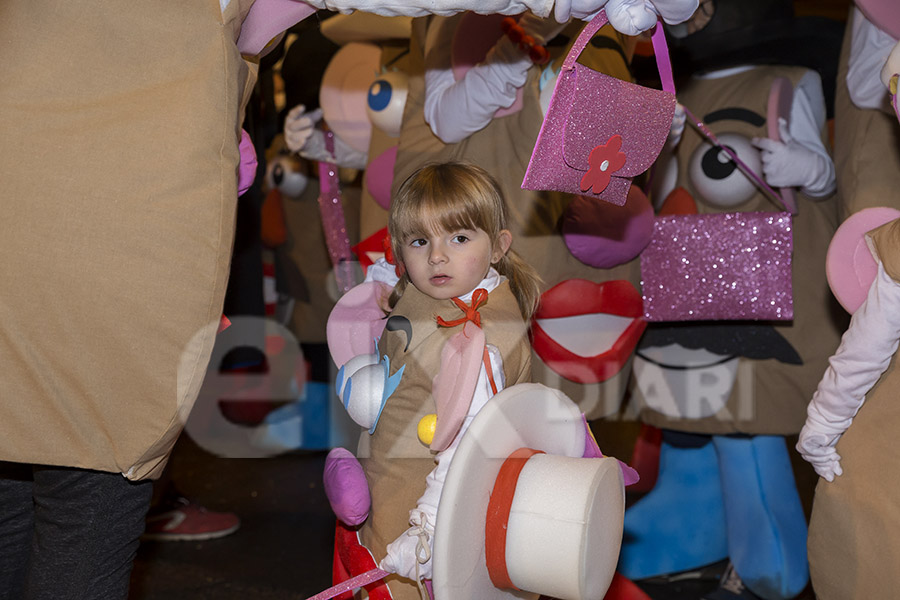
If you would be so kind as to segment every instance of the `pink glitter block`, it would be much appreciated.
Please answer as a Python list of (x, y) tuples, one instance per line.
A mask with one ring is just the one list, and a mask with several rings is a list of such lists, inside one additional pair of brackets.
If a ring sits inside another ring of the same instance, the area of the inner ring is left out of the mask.
[(792, 248), (792, 226), (790, 213), (754, 212), (666, 216), (655, 219), (653, 239), (641, 255), (644, 316), (648, 321), (741, 320), (791, 320), (793, 316), (791, 268)]

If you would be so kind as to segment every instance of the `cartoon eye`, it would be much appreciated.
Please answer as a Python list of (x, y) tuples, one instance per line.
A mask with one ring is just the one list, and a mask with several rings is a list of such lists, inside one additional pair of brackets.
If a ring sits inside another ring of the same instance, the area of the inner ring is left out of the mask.
[(367, 102), (367, 113), (373, 125), (392, 137), (399, 137), (404, 108), (408, 93), (408, 76), (404, 73), (397, 71), (382, 73), (369, 87)]
[[(756, 188), (751, 179), (740, 170), (737, 165), (723, 149), (705, 142), (696, 149), (690, 159), (688, 170), (690, 180), (702, 200), (710, 205), (724, 208), (737, 206), (748, 200), (756, 194)], [(725, 133), (717, 136), (721, 144), (729, 148), (756, 173), (761, 173), (761, 162), (759, 152), (750, 142), (747, 137), (733, 133)]]
[(285, 196), (298, 197), (303, 194), (307, 186), (309, 178), (306, 163), (294, 156), (288, 155), (280, 155), (267, 164), (266, 184), (269, 189), (279, 189)]

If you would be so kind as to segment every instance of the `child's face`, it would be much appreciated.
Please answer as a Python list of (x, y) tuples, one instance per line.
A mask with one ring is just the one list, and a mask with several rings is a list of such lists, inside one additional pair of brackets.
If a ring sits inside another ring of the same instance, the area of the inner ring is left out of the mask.
[(435, 299), (448, 299), (464, 295), (474, 290), (484, 277), (491, 265), (499, 260), (509, 248), (512, 239), (508, 230), (502, 230), (495, 244), (484, 230), (460, 229), (448, 232), (435, 232), (413, 236), (405, 240), (402, 250), (402, 259), (410, 280), (418, 290)]

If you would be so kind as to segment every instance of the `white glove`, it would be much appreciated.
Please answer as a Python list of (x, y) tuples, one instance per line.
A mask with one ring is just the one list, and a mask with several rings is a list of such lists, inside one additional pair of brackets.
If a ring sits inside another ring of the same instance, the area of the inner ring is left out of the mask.
[(410, 522), (412, 526), (387, 546), (387, 554), (379, 565), (380, 569), (414, 580), (432, 578), (432, 541), (434, 533), (434, 527), (432, 521), (422, 511), (414, 510), (410, 512)]
[(826, 417), (820, 413), (815, 400), (809, 404), (807, 422), (801, 430), (796, 448), (804, 460), (810, 463), (818, 475), (830, 482), (837, 476), (842, 475), (842, 469), (839, 462), (841, 458), (836, 452), (835, 445), (850, 423), (835, 425), (830, 423)]
[(287, 147), (293, 152), (300, 153), (312, 136), (316, 125), (322, 119), (322, 109), (320, 108), (306, 113), (304, 105), (298, 105), (291, 109), (285, 119), (284, 130), (284, 136)]
[(657, 14), (648, 0), (609, 0), (606, 6), (606, 13), (610, 23), (616, 30), (626, 35), (634, 36), (650, 29), (657, 24), (658, 20)]
[(841, 436), (849, 427), (865, 400), (865, 396), (889, 366), (891, 359), (897, 351), (900, 338), (900, 285), (886, 274), (883, 266), (879, 261), (877, 274), (864, 303), (856, 310), (836, 352), (829, 360), (829, 366), (819, 384), (807, 411), (807, 420), (800, 434), (796, 448), (803, 458), (812, 464), (817, 473), (829, 482), (841, 474), (840, 457), (835, 450), (835, 446)]
[(767, 138), (753, 138), (752, 144), (761, 150), (762, 168), (767, 184), (777, 187), (798, 187), (815, 190), (826, 187), (830, 172), (826, 158), (794, 140), (788, 130), (787, 121), (781, 116), (778, 121), (780, 141)]

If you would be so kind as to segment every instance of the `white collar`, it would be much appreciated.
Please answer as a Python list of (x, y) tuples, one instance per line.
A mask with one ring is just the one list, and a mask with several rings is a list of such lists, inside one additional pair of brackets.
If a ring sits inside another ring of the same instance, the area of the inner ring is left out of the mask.
[(506, 277), (498, 273), (495, 268), (491, 267), (483, 280), (471, 291), (465, 295), (458, 298), (467, 303), (471, 301), (472, 295), (476, 289), (483, 288), (489, 293), (498, 287), (501, 283), (507, 279)]

